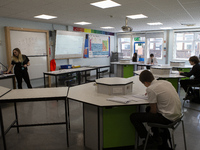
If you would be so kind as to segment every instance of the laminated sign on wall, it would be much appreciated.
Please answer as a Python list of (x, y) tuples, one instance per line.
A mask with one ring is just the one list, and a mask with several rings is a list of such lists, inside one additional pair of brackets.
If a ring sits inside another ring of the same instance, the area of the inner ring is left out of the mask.
[(89, 53), (89, 57), (108, 57), (110, 54), (110, 38), (109, 36), (97, 35), (89, 35), (89, 48), (90, 46)]

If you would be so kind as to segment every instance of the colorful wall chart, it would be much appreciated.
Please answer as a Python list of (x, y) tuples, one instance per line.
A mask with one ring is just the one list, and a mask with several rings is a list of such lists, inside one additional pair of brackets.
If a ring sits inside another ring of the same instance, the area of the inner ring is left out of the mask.
[(110, 56), (110, 37), (108, 36), (98, 35), (93, 34), (89, 35), (89, 55), (90, 59), (92, 57), (106, 57)]

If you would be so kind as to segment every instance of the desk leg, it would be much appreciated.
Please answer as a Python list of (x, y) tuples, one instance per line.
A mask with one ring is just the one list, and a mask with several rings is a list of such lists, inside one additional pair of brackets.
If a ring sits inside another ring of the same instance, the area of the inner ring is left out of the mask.
[(81, 75), (80, 74), (82, 73), (78, 72), (77, 71), (78, 81), (79, 86), (81, 83)]
[[(65, 115), (66, 129), (66, 137), (67, 143), (67, 147), (69, 147), (69, 142), (68, 129), (68, 123), (67, 110), (69, 111), (68, 108), (69, 108), (66, 103), (66, 98), (65, 100)], [(68, 100), (68, 99), (67, 98), (67, 100)]]
[(67, 109), (68, 115), (68, 119), (69, 131), (70, 129), (70, 118), (69, 105), (69, 99), (67, 97)]
[(111, 77), (111, 65), (109, 68), (109, 77)]
[(87, 81), (87, 71), (85, 71), (85, 84)]
[[(16, 101), (14, 104), (15, 114), (16, 121), (17, 127), (18, 125), (18, 117), (17, 110)], [(19, 128), (18, 126), (17, 129), (18, 134), (19, 132)]]
[(82, 103), (83, 105), (83, 140), (84, 146), (86, 146), (85, 139), (85, 114), (84, 107), (85, 109), (84, 105), (85, 107), (84, 103)]
[(56, 84), (56, 88), (57, 86), (57, 76), (55, 76)]
[(16, 89), (15, 78), (15, 76), (12, 77), (13, 89)]
[(46, 87), (45, 74), (43, 74), (44, 82), (44, 89)]
[(1, 104), (0, 107), (0, 125), (2, 138), (3, 142), (4, 150), (8, 149), (6, 147), (6, 142), (4, 130), (3, 120), (2, 113)]
[(100, 121), (101, 123), (100, 118), (100, 108), (98, 106), (98, 150), (102, 149), (101, 148), (101, 144), (100, 146), (101, 141), (100, 140), (101, 138), (100, 135), (101, 137), (100, 132)]
[(96, 70), (96, 79), (98, 79), (98, 67)]

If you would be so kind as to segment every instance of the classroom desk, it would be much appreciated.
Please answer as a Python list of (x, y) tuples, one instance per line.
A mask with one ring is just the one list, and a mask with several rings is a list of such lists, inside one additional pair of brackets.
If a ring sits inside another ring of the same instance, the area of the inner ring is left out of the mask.
[[(90, 66), (88, 66), (88, 67), (96, 69), (96, 79), (99, 79), (100, 77), (100, 73), (101, 73), (100, 69), (103, 68), (109, 68), (110, 69), (110, 65), (93, 65), (95, 66), (92, 65)], [(110, 71), (109, 72), (109, 78), (110, 76)]]
[[(0, 121), (1, 133), (3, 141), (4, 149), (5, 150), (7, 149), (6, 144), (6, 140), (5, 136), (9, 131), (11, 128), (16, 127), (17, 129), (18, 134), (19, 132), (19, 127), (39, 126), (52, 125), (58, 125), (65, 124), (66, 126), (66, 138), (67, 146), (69, 146), (68, 129), (68, 118), (67, 113), (68, 107), (66, 104), (67, 98), (66, 100), (68, 87), (50, 88), (46, 88), (26, 89), (15, 89), (11, 90), (0, 86), (0, 92), (1, 90), (0, 97)], [(18, 121), (17, 107), (16, 104), (18, 102), (23, 102), (42, 101), (49, 101), (51, 100), (64, 100), (65, 104), (65, 120), (64, 122), (48, 123), (34, 124), (30, 124), (20, 125)], [(15, 113), (15, 119), (12, 123), (8, 128), (9, 129), (4, 130), (4, 126), (3, 121), (2, 111), (1, 107), (2, 103), (14, 103)]]
[[(57, 77), (63, 75), (65, 75), (71, 73), (76, 73), (78, 76), (78, 84), (82, 83), (81, 82), (81, 77), (80, 73), (83, 72), (85, 72), (86, 75), (86, 71), (96, 70), (94, 69), (96, 68), (82, 67), (81, 68), (65, 69), (54, 71), (47, 72), (43, 72), (44, 83), (44, 87), (46, 87), (46, 82), (45, 77), (46, 75), (53, 76), (55, 77), (56, 85), (57, 88)], [(85, 79), (87, 78), (85, 75)]]
[(110, 63), (114, 65), (114, 72), (116, 77), (119, 77), (128, 78), (133, 76), (133, 71), (137, 70), (137, 65), (141, 63), (137, 62), (132, 62), (126, 63), (116, 62), (112, 62)]
[(13, 74), (2, 74), (4, 75), (0, 75), (0, 80), (12, 78), (12, 81), (13, 89), (16, 89), (15, 79), (15, 75)]
[[(175, 70), (183, 72), (190, 72), (190, 70), (191, 70), (193, 66), (191, 65), (177, 66), (172, 66), (164, 64), (158, 65), (161, 67), (166, 67), (167, 66), (172, 67), (172, 70)], [(188, 79), (190, 78), (188, 77), (183, 76), (185, 77), (181, 78), (181, 80)]]
[(156, 66), (158, 65), (147, 64), (143, 63), (139, 63), (139, 64), (136, 65), (139, 66), (144, 66), (147, 67)]
[[(83, 113), (84, 135), (84, 142), (85, 146), (93, 150), (100, 150), (108, 148), (125, 147), (137, 145), (135, 134), (135, 129), (131, 123), (129, 118), (132, 113), (137, 111), (137, 106), (148, 104), (147, 100), (135, 98), (136, 101), (132, 101), (127, 104), (109, 101), (106, 99), (115, 95), (109, 95), (97, 93), (96, 90), (95, 82), (90, 82), (92, 83), (87, 83), (82, 85), (71, 87), (70, 89), (68, 98), (83, 103)], [(129, 94), (134, 94), (139, 93), (144, 94), (146, 87), (139, 81), (138, 76), (136, 76), (127, 79), (134, 82), (133, 87), (132, 93)], [(78, 92), (80, 94), (77, 94), (77, 90)]]
[[(179, 89), (180, 91), (179, 86), (179, 82), (181, 78), (186, 77), (178, 74), (180, 73), (177, 71), (172, 71), (172, 73), (168, 75), (161, 75), (153, 74), (156, 79), (166, 80), (172, 83), (172, 84), (179, 94)], [(137, 70), (139, 71), (135, 71), (133, 72), (138, 75), (144, 70)]]

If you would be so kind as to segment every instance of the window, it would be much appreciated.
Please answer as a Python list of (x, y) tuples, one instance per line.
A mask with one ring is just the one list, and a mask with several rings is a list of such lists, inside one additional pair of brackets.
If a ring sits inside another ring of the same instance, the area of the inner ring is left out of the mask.
[(148, 45), (148, 51), (146, 52), (148, 52), (147, 56), (148, 54), (148, 58), (150, 54), (154, 54), (154, 58), (155, 57), (159, 59), (162, 59), (162, 51), (163, 47), (162, 49), (163, 45), (163, 38), (149, 38), (147, 39)]
[(129, 58), (130, 60), (131, 56), (131, 45), (130, 47), (131, 43), (131, 38), (118, 38), (118, 52), (124, 53), (123, 54), (123, 58)]
[(200, 52), (200, 32), (183, 32), (181, 33), (175, 33), (175, 41), (174, 54), (174, 58), (177, 59), (184, 59), (188, 60), (188, 58), (194, 55), (199, 56)]

